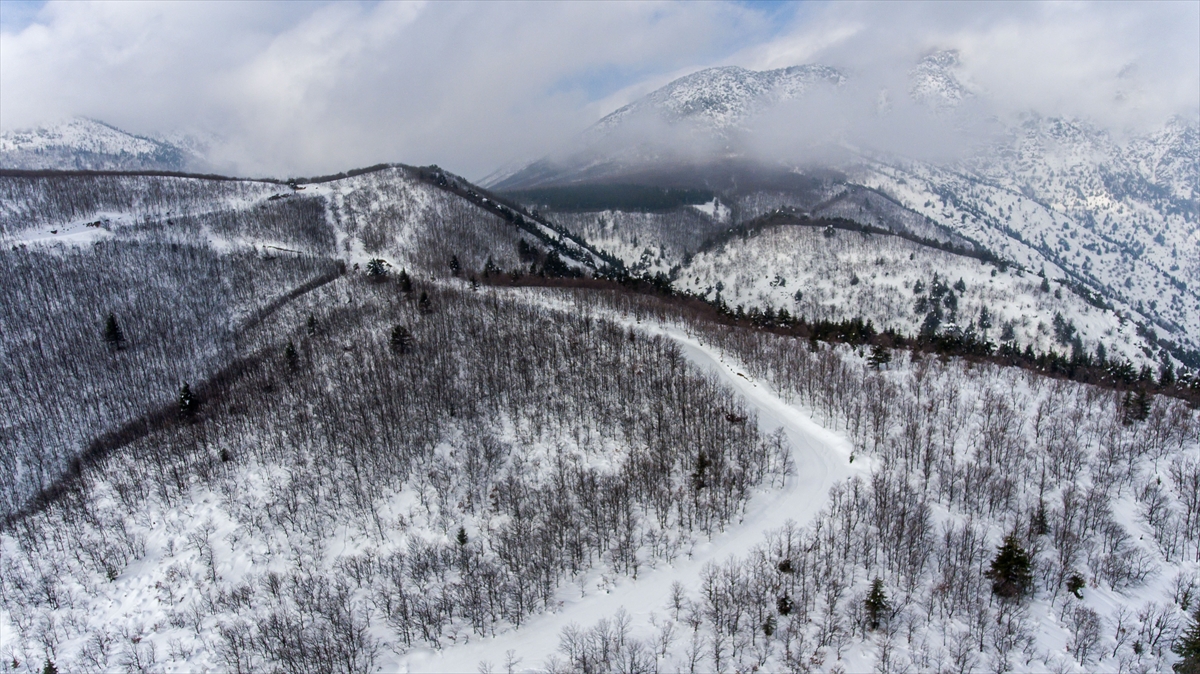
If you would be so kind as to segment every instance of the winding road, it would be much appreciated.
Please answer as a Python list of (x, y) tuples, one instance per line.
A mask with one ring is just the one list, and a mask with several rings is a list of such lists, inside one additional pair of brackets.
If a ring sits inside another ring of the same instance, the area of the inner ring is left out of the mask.
[(441, 649), (417, 648), (390, 662), (383, 658), (382, 671), (432, 672), (476, 672), (485, 661), (496, 671), (505, 671), (506, 652), (512, 651), (520, 659), (515, 671), (540, 669), (546, 659), (557, 651), (561, 629), (572, 623), (587, 627), (624, 609), (631, 618), (631, 634), (644, 638), (649, 635), (651, 614), (666, 618), (671, 586), (677, 580), (689, 588), (697, 588), (702, 568), (709, 562), (719, 562), (744, 553), (763, 540), (764, 532), (782, 527), (789, 519), (803, 525), (822, 508), (831, 485), (850, 476), (854, 470), (849, 463), (850, 447), (848, 440), (817, 425), (805, 412), (782, 401), (768, 386), (748, 378), (723, 360), (721, 354), (675, 328), (642, 324), (633, 327), (677, 341), (690, 361), (702, 370), (710, 371), (744, 398), (746, 405), (756, 411), (761, 430), (766, 434), (782, 427), (792, 447), (795, 470), (781, 490), (760, 490), (749, 501), (744, 518), (710, 540), (699, 540), (689, 554), (685, 550), (670, 564), (659, 562), (656, 568), (645, 567), (636, 580), (627, 577), (605, 578), (601, 569), (559, 589), (560, 608), (554, 612), (532, 616), (521, 627), (490, 638), (471, 637), (470, 641)]

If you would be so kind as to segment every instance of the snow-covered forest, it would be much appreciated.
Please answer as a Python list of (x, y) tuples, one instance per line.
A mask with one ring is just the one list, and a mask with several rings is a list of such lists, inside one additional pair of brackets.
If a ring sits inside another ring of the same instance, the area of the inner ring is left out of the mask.
[[(1178, 662), (1200, 593), (1200, 420), (1186, 401), (1154, 394), (1149, 381), (1105, 389), (982, 360), (790, 336), (734, 320), (695, 298), (603, 280), (613, 270), (590, 267), (592, 288), (539, 287), (599, 263), (579, 251), (606, 247), (581, 218), (577, 239), (432, 170), (385, 167), (364, 174), (293, 185), (153, 176), (4, 177), (5, 224), (3, 445), (5, 521), (0, 529), (0, 666), (6, 671), (502, 671), (1161, 671)], [(991, 305), (1004, 325), (991, 274), (976, 273), (961, 289), (942, 276), (904, 286), (959, 259), (914, 256), (916, 243), (890, 239), (870, 254), (888, 258), (859, 277), (897, 270), (897, 307), (956, 294), (964, 323)], [(787, 283), (820, 297), (820, 281), (862, 254), (859, 233), (796, 229), (770, 234), (804, 238), (810, 276)], [(689, 210), (671, 217), (621, 217), (627, 232), (644, 220), (685, 249)], [(727, 258), (712, 276), (740, 284)], [(767, 233), (726, 247), (767, 245)], [(1051, 302), (1027, 275), (1028, 295)]]

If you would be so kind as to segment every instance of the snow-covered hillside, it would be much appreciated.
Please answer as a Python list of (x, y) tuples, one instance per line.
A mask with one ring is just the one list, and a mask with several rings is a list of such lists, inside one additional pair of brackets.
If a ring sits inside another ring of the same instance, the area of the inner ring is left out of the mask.
[[(506, 177), (500, 187), (648, 180), (715, 189), (721, 202), (730, 206), (731, 225), (742, 223), (778, 209), (792, 209), (815, 216), (837, 217), (987, 252), (1032, 271), (1044, 273), (1104, 302), (1141, 327), (1155, 359), (1161, 347), (1196, 369), (1200, 362), (1200, 120), (1173, 117), (1153, 131), (1130, 136), (1112, 132), (1081, 119), (1042, 116), (1032, 110), (1007, 124), (1000, 118), (977, 119), (988, 95), (970, 82), (968, 69), (955, 51), (930, 53), (911, 69), (909, 94), (941, 124), (974, 139), (964, 155), (936, 163), (872, 151), (869, 145), (849, 145), (829, 170), (813, 168), (804, 158), (751, 170), (738, 157), (751, 156), (727, 130), (734, 127), (753, 134), (752, 119), (824, 82), (835, 97), (849, 79), (830, 69), (814, 66), (757, 73), (738, 68), (709, 69), (681, 78), (603, 119), (584, 136), (591, 148), (565, 159), (545, 159)], [(673, 123), (689, 121), (690, 135), (680, 139), (666, 133), (649, 145), (619, 132), (650, 112)], [(646, 246), (627, 246), (630, 240), (656, 245), (653, 226), (643, 236), (627, 231), (621, 255), (630, 264), (649, 267)], [(694, 145), (672, 150), (652, 143)], [(669, 259), (650, 250), (651, 258)], [(664, 272), (681, 261), (667, 262)]]
[[(1136, 332), (1136, 326), (1113, 312), (1089, 304), (1056, 281), (1048, 281), (1045, 291), (1039, 276), (911, 242), (902, 238), (804, 226), (779, 226), (747, 238), (735, 238), (713, 250), (701, 252), (676, 271), (676, 288), (736, 307), (782, 310), (813, 320), (843, 321), (858, 318), (872, 321), (879, 330), (891, 328), (907, 335), (918, 335), (932, 310), (940, 309), (939, 331), (962, 330), (996, 343), (1013, 341), (1021, 349), (1030, 345), (1035, 351), (1069, 353), (1076, 333), (1089, 355), (1101, 348), (1109, 357), (1156, 365), (1157, 355)], [(1064, 321), (1074, 327), (1056, 329)]]
[(845, 82), (845, 77), (835, 69), (818, 65), (805, 65), (766, 71), (754, 71), (732, 66), (706, 69), (680, 78), (636, 101), (617, 110), (600, 120), (588, 133), (596, 139), (624, 124), (635, 123), (648, 115), (671, 124), (688, 123), (721, 133), (728, 131), (756, 114), (777, 104), (798, 98), (817, 86), (835, 87)]
[(1174, 120), (1159, 132), (1118, 146), (1104, 134), (1079, 123), (1031, 118), (1005, 142), (956, 166), (942, 167), (898, 160), (864, 163), (852, 179), (887, 193), (906, 207), (946, 227), (962, 232), (997, 254), (1027, 265), (1052, 263), (1073, 280), (1087, 284), (1110, 301), (1151, 324), (1162, 337), (1196, 348), (1200, 325), (1200, 193), (1181, 186), (1197, 181), (1194, 163), (1189, 175), (1185, 162), (1164, 161), (1158, 173), (1146, 169), (1146, 161), (1130, 159), (1135, 152), (1174, 157), (1197, 154), (1196, 127)]
[(132, 134), (102, 122), (85, 118), (74, 118), (62, 122), (32, 129), (7, 131), (0, 135), (0, 168), (24, 169), (95, 170), (159, 170), (182, 171), (203, 168), (205, 163), (203, 153), (208, 144), (194, 135), (178, 134), (171, 138), (156, 139)]

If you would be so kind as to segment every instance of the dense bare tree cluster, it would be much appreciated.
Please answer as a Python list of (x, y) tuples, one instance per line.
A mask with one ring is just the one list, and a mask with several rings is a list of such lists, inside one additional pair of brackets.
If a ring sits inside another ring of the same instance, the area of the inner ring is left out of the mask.
[[(686, 555), (693, 541), (736, 524), (756, 488), (779, 486), (791, 469), (791, 449), (782, 434), (767, 435), (735, 394), (690, 364), (677, 344), (613, 322), (612, 315), (677, 322), (851, 440), (863, 475), (838, 486), (813, 522), (776, 531), (748, 554), (706, 567), (694, 587), (677, 585), (648, 637), (624, 614), (565, 631), (553, 671), (810, 670), (862, 665), (882, 671), (1097, 667), (1134, 671), (1162, 669), (1200, 587), (1200, 420), (1179, 400), (1122, 394), (995, 366), (822, 344), (698, 320), (653, 299), (606, 291), (481, 288), (476, 278), (571, 266), (511, 212), (469, 204), (396, 166), (309, 187), (178, 178), (91, 176), (0, 179), (2, 234), (93, 218), (111, 233), (89, 247), (18, 246), (0, 254), (10, 291), (1, 294), (0, 485), (6, 524), (0, 532), (0, 600), (14, 632), (0, 655), (2, 671), (150, 671), (167, 664), (234, 671), (355, 672), (376, 668), (386, 653), (490, 637), (557, 606), (565, 586), (629, 577)], [(370, 261), (360, 270), (333, 259), (344, 253)], [(663, 222), (664, 235), (677, 236), (687, 222)], [(1044, 648), (1060, 641), (1068, 661)]]
[(51, 227), (79, 220), (98, 220), (118, 214), (141, 215), (185, 215), (211, 211), (217, 208), (232, 208), (237, 205), (291, 190), (280, 185), (263, 182), (170, 177), (114, 175), (56, 176), (21, 177), (7, 176), (0, 178), (0, 234), (15, 234), (36, 227)]
[[(218, 666), (245, 671), (359, 671), (383, 643), (399, 649), (418, 644), (445, 645), (522, 623), (529, 614), (554, 606), (558, 587), (597, 565), (635, 577), (644, 564), (672, 558), (696, 535), (714, 533), (736, 518), (756, 484), (779, 479), (789, 464), (782, 440), (760, 436), (753, 418), (731, 393), (689, 365), (673, 341), (646, 337), (590, 315), (565, 313), (477, 292), (374, 282), (353, 275), (305, 295), (262, 322), (244, 343), (258, 355), (222, 389), (210, 391), (193, 417), (166, 424), (90, 468), (75, 490), (14, 524), (5, 534), (3, 599), (23, 637), (19, 661), (53, 660), (81, 662), (67, 645), (104, 628), (88, 623), (88, 612), (135, 559), (161, 559), (160, 595), (145, 611), (161, 611), (191, 650), (204, 649)], [(332, 542), (349, 537), (357, 542), (330, 563), (312, 564)], [(390, 342), (397, 324), (410, 333), (410, 348), (397, 351)], [(161, 527), (158, 519), (181, 509), (192, 514)], [(217, 505), (202, 516), (199, 503), (207, 498)], [(232, 560), (250, 559), (248, 572)]]
[(204, 379), (234, 356), (239, 329), (285, 290), (315, 278), (336, 278), (338, 267), (333, 261), (301, 256), (269, 258), (246, 248), (222, 255), (207, 248), (145, 240), (104, 241), (86, 248), (22, 248), (0, 252), (6, 291), (0, 294), (0, 337), (5, 363), (0, 369), (0, 406), (5, 410), (0, 425), (0, 514), (16, 512), (30, 497), (57, 481), (68, 465), (101, 434), (140, 417), (176, 394), (182, 382)]
[[(1170, 665), (1170, 649), (1200, 588), (1200, 490), (1200, 422), (1183, 401), (1155, 397), (1144, 421), (1131, 419), (1120, 393), (1013, 370), (926, 357), (875, 370), (850, 347), (828, 347), (751, 331), (692, 323), (692, 330), (739, 359), (744, 367), (814, 413), (824, 426), (843, 430), (852, 441), (859, 459), (868, 457), (876, 464), (870, 475), (834, 488), (824, 511), (806, 527), (777, 530), (747, 556), (707, 568), (698, 586), (677, 588), (669, 612), (675, 626), (673, 645), (621, 671), (817, 670), (855, 652), (852, 667), (949, 671), (1103, 667), (1124, 671), (1156, 671)], [(572, 629), (562, 635), (563, 660), (551, 659), (550, 670), (605, 671), (589, 663), (618, 652)], [(996, 570), (1005, 538), (1029, 561), (1029, 587), (1004, 592)], [(1040, 646), (1037, 635), (1048, 630), (1063, 640), (1073, 664)], [(619, 298), (614, 304), (643, 317), (657, 312), (654, 305)], [(656, 636), (631, 647), (624, 641), (625, 664), (637, 653), (654, 652)], [(878, 595), (872, 617), (870, 594), (884, 591), (888, 609), (880, 620)], [(609, 623), (591, 630), (608, 633)], [(1104, 599), (1087, 601), (1097, 590)]]

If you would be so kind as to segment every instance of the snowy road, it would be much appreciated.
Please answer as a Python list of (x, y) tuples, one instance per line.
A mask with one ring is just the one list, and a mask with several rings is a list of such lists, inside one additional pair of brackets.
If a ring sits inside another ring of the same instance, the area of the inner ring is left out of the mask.
[(763, 540), (763, 532), (783, 526), (788, 519), (803, 525), (821, 509), (831, 485), (851, 475), (849, 443), (845, 438), (819, 427), (806, 413), (780, 400), (766, 384), (756, 383), (726, 364), (716, 352), (676, 329), (658, 327), (645, 330), (677, 340), (687, 357), (702, 370), (709, 370), (740, 394), (757, 413), (760, 427), (766, 433), (782, 427), (792, 446), (796, 470), (782, 490), (762, 490), (749, 501), (745, 518), (709, 540), (698, 541), (690, 558), (684, 552), (670, 565), (659, 563), (657, 568), (645, 568), (636, 581), (624, 576), (603, 589), (596, 585), (599, 573), (591, 574), (582, 589), (587, 594), (581, 597), (581, 585), (573, 583), (560, 588), (559, 597), (562, 603), (557, 612), (533, 616), (520, 629), (508, 631), (493, 638), (476, 638), (467, 643), (448, 647), (439, 652), (428, 648), (414, 649), (394, 662), (385, 657), (381, 671), (440, 672), (476, 672), (481, 662), (489, 662), (495, 671), (504, 671), (505, 653), (511, 649), (521, 660), (516, 670), (539, 669), (547, 657), (556, 652), (561, 628), (573, 623), (586, 627), (625, 608), (632, 620), (633, 635), (648, 637), (650, 614), (666, 617), (671, 585), (678, 580), (688, 587), (696, 587), (704, 564), (744, 553)]

